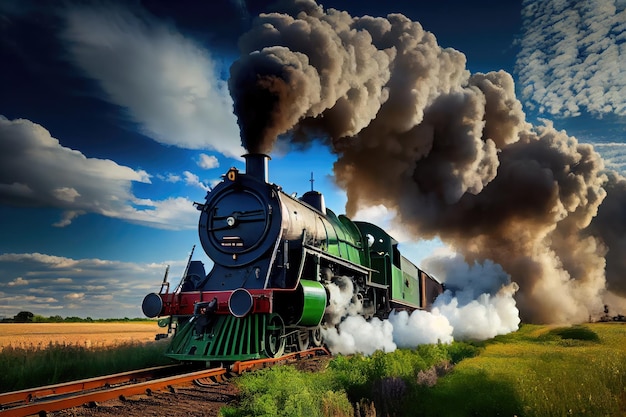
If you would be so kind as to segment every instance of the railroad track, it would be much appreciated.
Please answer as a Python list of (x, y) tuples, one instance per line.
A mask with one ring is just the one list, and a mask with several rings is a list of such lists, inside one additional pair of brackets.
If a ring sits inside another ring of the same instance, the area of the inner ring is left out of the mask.
[[(134, 395), (149, 394), (153, 391), (168, 389), (172, 390), (174, 386), (194, 381), (199, 386), (205, 386), (221, 382), (227, 377), (245, 372), (278, 364), (292, 362), (303, 358), (330, 354), (325, 348), (315, 348), (309, 350), (290, 354), (274, 359), (265, 359), (236, 362), (228, 368), (221, 367), (190, 372), (180, 365), (150, 368), (47, 386), (5, 393), (0, 393), (0, 417), (20, 417), (34, 415), (44, 416), (50, 412), (62, 410), (86, 404), (91, 404), (118, 398), (123, 399)], [(181, 370), (187, 371), (181, 374)]]

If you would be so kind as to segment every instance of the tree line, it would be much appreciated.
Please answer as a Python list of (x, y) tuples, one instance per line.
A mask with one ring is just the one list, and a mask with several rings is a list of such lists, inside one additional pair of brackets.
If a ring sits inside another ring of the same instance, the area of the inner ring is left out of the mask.
[(27, 311), (21, 311), (12, 318), (4, 318), (0, 320), (3, 323), (71, 323), (108, 322), (131, 321), (145, 321), (150, 320), (145, 318), (130, 318), (126, 317), (122, 318), (117, 318), (95, 319), (88, 317), (84, 318), (73, 316), (64, 317), (57, 315), (46, 317)]

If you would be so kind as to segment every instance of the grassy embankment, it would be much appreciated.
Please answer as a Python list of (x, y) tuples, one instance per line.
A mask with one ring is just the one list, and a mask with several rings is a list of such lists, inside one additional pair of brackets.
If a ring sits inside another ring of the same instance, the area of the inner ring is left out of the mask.
[[(237, 380), (242, 390), (242, 400), (238, 407), (223, 408), (222, 415), (228, 417), (253, 416), (352, 416), (354, 404), (358, 404), (361, 415), (406, 416), (519, 416), (623, 416), (626, 411), (626, 325), (614, 323), (559, 328), (525, 325), (518, 332), (477, 344), (455, 343), (451, 345), (423, 346), (414, 351), (400, 350), (386, 355), (378, 353), (368, 358), (360, 356), (334, 358), (324, 372), (306, 375), (290, 367), (275, 368), (247, 375)], [(453, 370), (436, 379), (436, 364), (441, 372), (451, 363), (455, 364)]]

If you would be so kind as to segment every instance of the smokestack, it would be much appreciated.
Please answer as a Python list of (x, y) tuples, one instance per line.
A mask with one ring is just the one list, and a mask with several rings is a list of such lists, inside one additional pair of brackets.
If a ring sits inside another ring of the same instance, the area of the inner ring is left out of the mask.
[(246, 161), (246, 174), (259, 180), (264, 182), (268, 182), (268, 161), (270, 158), (268, 155), (259, 153), (251, 153), (243, 156)]

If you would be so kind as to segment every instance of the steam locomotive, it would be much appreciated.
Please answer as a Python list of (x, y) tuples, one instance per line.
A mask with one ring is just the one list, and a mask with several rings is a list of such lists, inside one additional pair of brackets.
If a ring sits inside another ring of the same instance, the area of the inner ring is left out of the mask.
[(280, 186), (268, 182), (268, 155), (247, 154), (245, 174), (233, 167), (225, 174), (221, 183), (207, 193), (205, 204), (194, 203), (200, 212), (199, 236), (202, 247), (215, 266), (206, 275), (203, 262), (190, 259), (180, 284), (171, 291), (165, 278), (159, 293), (147, 294), (141, 307), (147, 317), (162, 317), (172, 337), (165, 355), (181, 361), (230, 362), (241, 360), (278, 357), (286, 353), (324, 345), (322, 328), (337, 324), (330, 317), (330, 310), (337, 292), (331, 291), (333, 287), (349, 291), (350, 306), (366, 318), (386, 318), (392, 310), (428, 309), (434, 300), (444, 289), (442, 284), (417, 267), (400, 253), (397, 241), (379, 227), (371, 223), (354, 221), (343, 215), (338, 216), (326, 207), (322, 193), (311, 190), (298, 199), (283, 192)]

